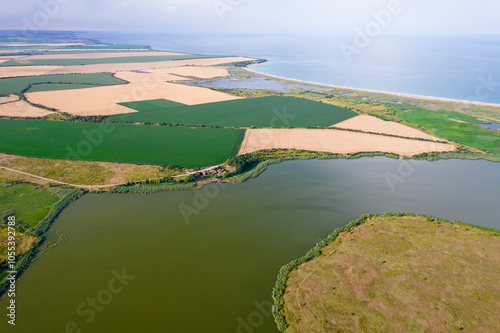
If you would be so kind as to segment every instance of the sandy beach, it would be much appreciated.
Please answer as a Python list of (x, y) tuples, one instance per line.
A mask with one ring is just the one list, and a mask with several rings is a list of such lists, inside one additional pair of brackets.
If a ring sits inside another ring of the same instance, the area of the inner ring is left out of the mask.
[(490, 103), (475, 101), (470, 101), (439, 97), (427, 96), (410, 94), (384, 91), (365, 89), (342, 86), (326, 84), (308, 81), (304, 81), (295, 79), (287, 78), (263, 73), (253, 70), (246, 68), (247, 71), (255, 73), (261, 75), (276, 78), (282, 80), (286, 80), (293, 81), (299, 83), (306, 84), (310, 84), (323, 87), (328, 87), (338, 89), (344, 89), (362, 92), (385, 94), (390, 95), (407, 98), (417, 99), (425, 101), (430, 101), (449, 102), (458, 103), (466, 105), (473, 105), (495, 107), (500, 107), (500, 104)]

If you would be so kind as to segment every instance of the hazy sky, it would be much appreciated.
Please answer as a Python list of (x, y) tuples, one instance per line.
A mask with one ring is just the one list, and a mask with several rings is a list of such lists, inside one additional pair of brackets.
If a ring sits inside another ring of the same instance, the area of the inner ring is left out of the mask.
[(78, 30), (143, 31), (212, 33), (252, 33), (321, 32), (353, 32), (356, 27), (363, 29), (375, 21), (373, 12), (385, 12), (392, 7), (393, 14), (382, 16), (383, 32), (388, 33), (491, 33), (500, 34), (500, 0), (298, 0), (0, 0), (0, 29)]

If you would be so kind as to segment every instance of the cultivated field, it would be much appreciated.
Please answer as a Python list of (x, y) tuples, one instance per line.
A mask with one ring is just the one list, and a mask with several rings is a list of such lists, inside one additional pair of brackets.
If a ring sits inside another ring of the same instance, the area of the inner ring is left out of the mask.
[(431, 222), (425, 217), (403, 216), (374, 216), (364, 224), (355, 227), (349, 232), (343, 232), (328, 245), (320, 250), (322, 254), (302, 264), (291, 272), (284, 296), (284, 313), (289, 326), (286, 332), (432, 332), (499, 332), (500, 292), (498, 281), (500, 274), (500, 238), (498, 232), (481, 230), (467, 225), (447, 223), (443, 221)]
[(19, 97), (16, 95), (13, 94), (8, 96), (2, 97), (0, 97), (0, 104), (8, 103), (11, 102), (19, 100)]
[(161, 81), (174, 81), (183, 80), (202, 79), (206, 79), (225, 76), (229, 75), (228, 71), (222, 68), (212, 67), (186, 66), (181, 67), (175, 67), (149, 70), (145, 71), (124, 71), (116, 73), (116, 77), (120, 78), (129, 82), (140, 83), (153, 83)]
[(383, 120), (372, 116), (364, 115), (360, 115), (355, 117), (334, 125), (334, 127), (338, 128), (358, 130), (368, 132), (394, 135), (413, 138), (420, 138), (430, 140), (439, 140), (439, 139), (423, 132), (404, 125), (393, 122)]
[[(241, 99), (223, 102), (175, 108), (152, 110), (145, 112), (141, 112), (127, 115), (126, 120), (136, 122), (153, 122), (158, 123), (165, 122), (173, 124), (177, 123), (190, 125), (194, 124), (201, 125), (229, 127), (301, 127), (313, 127), (318, 126), (325, 127), (357, 115), (355, 112), (335, 106), (300, 98), (280, 96), (270, 96), (261, 98)], [(118, 121), (120, 116), (114, 116), (109, 119)], [(135, 110), (141, 111), (140, 102)]]
[(150, 83), (152, 84), (136, 83), (121, 85), (70, 90), (26, 93), (26, 97), (30, 102), (58, 109), (58, 110), (72, 114), (85, 116), (121, 114), (135, 112), (134, 110), (117, 104), (127, 102), (158, 99), (166, 99), (188, 105), (208, 103), (237, 99), (239, 98), (208, 89), (164, 82)]
[(58, 69), (61, 66), (17, 66), (15, 67), (0, 67), (0, 78), (15, 77), (29, 76), (42, 75), (47, 74)]
[(35, 60), (60, 59), (100, 59), (107, 58), (130, 57), (134, 57), (140, 55), (141, 57), (146, 56), (169, 56), (184, 55), (183, 53), (169, 52), (162, 52), (153, 51), (149, 52), (108, 52), (110, 53), (102, 52), (77, 53), (61, 54), (48, 54), (28, 56), (23, 59), (28, 61)]
[(327, 152), (344, 154), (362, 152), (386, 152), (409, 156), (426, 152), (439, 152), (454, 151), (454, 145), (432, 142), (391, 137), (380, 135), (329, 129), (251, 129), (246, 131), (246, 134), (240, 150), (239, 155), (265, 149), (275, 149), (279, 148), (288, 149), (296, 149)]
[(15, 117), (43, 117), (54, 113), (49, 111), (39, 108), (33, 106), (24, 101), (16, 101), (14, 102), (0, 104), (0, 116)]
[(129, 56), (125, 57), (118, 56), (110, 57), (75, 57), (59, 59), (56, 59), (52, 57), (44, 57), (40, 59), (32, 59), (24, 58), (20, 60), (15, 60), (1, 64), (0, 66), (64, 66), (87, 65), (121, 63), (142, 63), (166, 61), (171, 61), (191, 59), (197, 59), (214, 58), (214, 56), (206, 55), (179, 54), (177, 55), (145, 56), (141, 53), (140, 55)]
[[(164, 99), (155, 99), (155, 100), (132, 102), (121, 103), (122, 106), (139, 111), (139, 112), (150, 111), (159, 109), (163, 109), (182, 107), (187, 105), (175, 102)], [(120, 115), (116, 116), (111, 116), (110, 118), (119, 120)]]
[(119, 71), (144, 70), (185, 66), (208, 66), (233, 62), (249, 61), (255, 59), (243, 57), (228, 57), (224, 58), (215, 58), (193, 59), (170, 61), (147, 62), (139, 63), (118, 63), (100, 64), (88, 65), (66, 66), (14, 66), (0, 67), (0, 77), (9, 77), (34, 75), (55, 74), (88, 73), (104, 73), (102, 72), (114, 73)]
[[(125, 84), (127, 82), (114, 77), (109, 73), (94, 73), (90, 74), (77, 74), (55, 75), (30, 76), (26, 77), (6, 78), (0, 78), (0, 96), (6, 96), (10, 94), (20, 94), (32, 84), (32, 89), (42, 90), (41, 89), (47, 90), (74, 89), (81, 86), (77, 85), (82, 84), (109, 85)], [(52, 83), (46, 85), (42, 88), (38, 83)], [(64, 86), (55, 83), (75, 84), (73, 85)]]
[(244, 130), (155, 126), (146, 126), (122, 124), (89, 123), (73, 122), (16, 120), (0, 119), (0, 151), (7, 154), (31, 157), (138, 164), (161, 165), (176, 165), (188, 168), (217, 165), (236, 155), (244, 135)]

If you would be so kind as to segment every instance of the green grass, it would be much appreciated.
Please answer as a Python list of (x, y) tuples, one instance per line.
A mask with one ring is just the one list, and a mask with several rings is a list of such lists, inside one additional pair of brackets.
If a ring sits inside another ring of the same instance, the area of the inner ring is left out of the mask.
[(241, 144), (244, 130), (228, 129), (198, 128), (94, 123), (18, 120), (0, 119), (0, 152), (31, 157), (140, 164), (159, 165), (175, 165), (190, 168), (215, 165), (223, 162), (235, 154), (235, 147)]
[[(398, 117), (409, 122), (419, 125), (433, 132), (434, 135), (468, 146), (486, 151), (495, 154), (500, 154), (500, 131), (489, 130), (479, 125), (482, 121), (480, 119), (457, 112), (437, 111), (430, 111), (415, 107), (397, 105)], [(402, 111), (404, 108), (407, 112)]]
[(164, 99), (157, 99), (153, 100), (149, 100), (145, 101), (133, 102), (117, 103), (120, 105), (136, 110), (140, 112), (150, 111), (160, 109), (164, 109), (177, 107), (186, 106), (185, 104), (175, 102)]
[(103, 58), (90, 58), (78, 59), (41, 59), (17, 61), (9, 61), (0, 64), (0, 67), (13, 66), (39, 66), (43, 65), (56, 66), (65, 66), (84, 65), (101, 64), (124, 63), (143, 63), (163, 61), (169, 61), (190, 59), (211, 58), (219, 56), (201, 55), (194, 55), (188, 54), (186, 55), (154, 56), (135, 56), (125, 57)]
[(487, 331), (498, 331), (498, 319), (500, 289), (491, 287), (490, 281), (496, 281), (500, 270), (500, 233), (496, 230), (443, 220), (421, 215), (397, 213), (391, 214), (365, 216), (336, 231), (320, 242), (302, 258), (292, 261), (281, 269), (273, 295), (275, 301), (274, 314), (280, 330), (288, 332), (348, 332), (353, 327), (358, 327), (358, 332), (400, 332), (402, 327), (410, 328), (412, 332), (434, 331), (438, 319), (443, 332), (469, 331), (481, 326)]
[(59, 197), (53, 194), (46, 188), (27, 183), (16, 184), (12, 184), (5, 182), (0, 182), (0, 212), (5, 211), (16, 211), (15, 217), (28, 227), (34, 227), (50, 212), (48, 207), (59, 201)]
[[(142, 112), (111, 116), (107, 119), (114, 121), (120, 121), (143, 122), (179, 124), (230, 127), (313, 127), (317, 126), (326, 127), (356, 116), (355, 112), (339, 107), (299, 98), (278, 96), (269, 96), (260, 98), (244, 99), (174, 108), (166, 108)], [(139, 112), (149, 108), (151, 102), (136, 102), (133, 108)]]
[[(49, 75), (33, 76), (9, 78), (0, 78), (0, 96), (3, 96), (11, 94), (19, 94), (30, 85), (38, 83), (65, 83), (65, 85), (55, 84), (45, 84), (40, 87), (35, 86), (33, 91), (41, 91), (60, 90), (61, 88), (72, 89), (76, 87), (83, 88), (82, 84), (111, 85), (125, 84), (127, 82), (120, 79), (116, 78), (110, 73), (92, 73), (88, 74), (67, 74)], [(75, 83), (75, 87), (71, 85)]]

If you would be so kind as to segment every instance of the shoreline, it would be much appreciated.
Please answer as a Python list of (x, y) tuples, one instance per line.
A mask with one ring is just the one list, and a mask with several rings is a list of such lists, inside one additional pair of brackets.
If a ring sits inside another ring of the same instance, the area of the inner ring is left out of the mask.
[(465, 105), (474, 105), (481, 106), (496, 107), (500, 108), (500, 103), (497, 104), (484, 102), (455, 99), (450, 98), (429, 96), (412, 94), (392, 92), (378, 90), (358, 88), (326, 84), (289, 78), (264, 73), (245, 67), (246, 70), (253, 73), (283, 80), (293, 81), (298, 83), (311, 84), (318, 86), (327, 87), (338, 89), (345, 89), (360, 92), (376, 93), (381, 94), (385, 94), (399, 97), (416, 99), (426, 101), (431, 101), (446, 102), (457, 103)]

